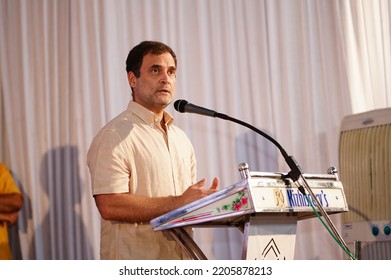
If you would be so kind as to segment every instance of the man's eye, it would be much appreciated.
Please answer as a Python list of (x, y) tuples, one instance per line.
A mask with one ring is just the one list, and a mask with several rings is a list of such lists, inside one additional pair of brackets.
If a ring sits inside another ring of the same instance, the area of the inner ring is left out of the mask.
[(159, 70), (155, 68), (150, 71), (154, 74), (158, 74), (159, 72)]

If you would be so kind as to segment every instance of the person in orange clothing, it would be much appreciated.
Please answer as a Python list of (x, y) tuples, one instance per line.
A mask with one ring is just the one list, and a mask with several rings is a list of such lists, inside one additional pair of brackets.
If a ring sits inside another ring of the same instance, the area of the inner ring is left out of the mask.
[(22, 207), (23, 201), (23, 197), (19, 189), (15, 183), (12, 175), (8, 169), (5, 165), (0, 163), (0, 260), (12, 260), (12, 255), (9, 243), (8, 233), (7, 226), (12, 226), (17, 222), (18, 218), (18, 212)]

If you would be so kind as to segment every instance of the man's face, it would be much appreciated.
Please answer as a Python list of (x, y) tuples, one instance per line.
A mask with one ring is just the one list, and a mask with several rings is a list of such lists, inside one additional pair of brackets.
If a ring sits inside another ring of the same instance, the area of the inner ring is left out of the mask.
[(159, 55), (149, 54), (145, 55), (140, 69), (140, 77), (138, 78), (131, 72), (128, 73), (128, 79), (131, 87), (133, 87), (134, 101), (138, 103), (156, 114), (160, 114), (171, 102), (174, 96), (176, 83), (176, 71), (175, 62), (170, 53), (165, 53)]

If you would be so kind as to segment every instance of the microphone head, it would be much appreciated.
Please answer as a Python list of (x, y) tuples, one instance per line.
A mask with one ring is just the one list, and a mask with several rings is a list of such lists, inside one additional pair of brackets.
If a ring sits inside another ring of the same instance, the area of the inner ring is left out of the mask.
[(185, 108), (188, 103), (186, 100), (181, 99), (179, 100), (178, 100), (174, 102), (174, 106), (175, 110), (177, 110), (179, 112), (183, 113), (185, 112)]

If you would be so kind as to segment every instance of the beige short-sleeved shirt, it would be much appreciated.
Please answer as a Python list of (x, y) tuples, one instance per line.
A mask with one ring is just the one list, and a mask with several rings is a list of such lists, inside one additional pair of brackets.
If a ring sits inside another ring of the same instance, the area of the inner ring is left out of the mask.
[[(186, 188), (196, 182), (196, 160), (192, 144), (184, 132), (173, 124), (173, 119), (168, 113), (164, 111), (164, 119), (167, 125), (167, 133), (160, 127), (160, 121), (155, 114), (135, 102), (130, 101), (127, 109), (103, 127), (93, 140), (87, 155), (87, 164), (90, 170), (93, 195), (115, 193), (128, 193), (151, 197), (158, 197), (182, 194)], [(102, 219), (101, 230), (101, 259), (178, 259), (185, 258), (179, 246), (174, 240), (167, 238), (162, 231), (154, 231), (149, 223), (134, 224)]]

